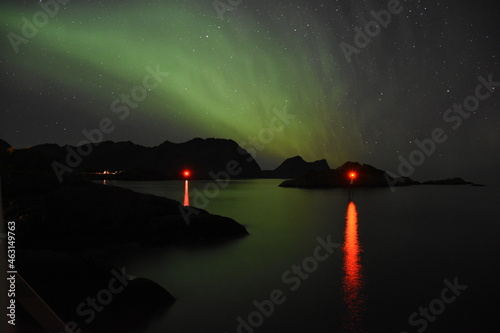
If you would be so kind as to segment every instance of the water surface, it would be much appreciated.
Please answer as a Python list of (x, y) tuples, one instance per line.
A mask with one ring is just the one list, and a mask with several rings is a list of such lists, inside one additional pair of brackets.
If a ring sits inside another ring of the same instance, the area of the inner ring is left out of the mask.
[[(375, 332), (495, 332), (498, 326), (494, 318), (499, 309), (496, 276), (500, 251), (497, 245), (499, 232), (500, 191), (498, 187), (446, 186), (415, 186), (398, 188), (394, 193), (389, 189), (359, 189), (350, 203), (345, 189), (313, 190), (278, 188), (279, 180), (235, 180), (228, 186), (201, 196), (208, 181), (189, 181), (189, 199), (192, 206), (202, 206), (210, 212), (231, 217), (247, 227), (250, 236), (218, 246), (165, 249), (142, 249), (111, 255), (116, 265), (125, 265), (129, 274), (147, 277), (162, 285), (179, 299), (174, 306), (148, 329), (147, 333), (166, 332)], [(179, 181), (139, 182), (107, 181), (107, 185), (119, 185), (140, 192), (163, 196), (184, 202), (184, 183)], [(440, 302), (443, 289), (447, 287), (445, 281), (467, 286), (451, 303)], [(315, 251), (321, 241), (340, 245), (326, 257), (326, 250)], [(431, 306), (433, 310), (425, 317), (418, 308)], [(408, 319), (416, 311), (411, 324)], [(315, 253), (324, 260), (315, 260)]]

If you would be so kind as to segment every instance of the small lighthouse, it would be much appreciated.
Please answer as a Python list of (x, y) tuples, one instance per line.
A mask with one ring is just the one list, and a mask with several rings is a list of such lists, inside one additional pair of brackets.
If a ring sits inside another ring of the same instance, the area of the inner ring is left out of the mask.
[(350, 171), (348, 174), (349, 180), (350, 178), (349, 195), (349, 201), (352, 201), (353, 197), (353, 185), (355, 178), (356, 180), (357, 174), (355, 171)]
[(182, 171), (182, 175), (185, 180), (184, 185), (184, 200), (183, 205), (185, 206), (189, 206), (189, 185), (188, 180), (191, 175), (191, 174), (190, 170), (186, 170), (188, 169)]

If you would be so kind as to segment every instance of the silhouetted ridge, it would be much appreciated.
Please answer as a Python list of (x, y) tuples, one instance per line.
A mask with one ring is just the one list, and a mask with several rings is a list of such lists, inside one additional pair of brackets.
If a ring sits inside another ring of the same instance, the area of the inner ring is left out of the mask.
[[(9, 169), (46, 173), (48, 177), (58, 179), (53, 164), (57, 164), (62, 179), (73, 179), (81, 175), (96, 179), (100, 178), (134, 180), (153, 180), (178, 179), (182, 169), (187, 168), (191, 170), (194, 179), (210, 179), (219, 172), (228, 170), (228, 163), (231, 167), (231, 178), (256, 178), (260, 176), (261, 169), (251, 155), (232, 140), (211, 138), (207, 139), (196, 138), (183, 143), (174, 143), (167, 141), (155, 147), (146, 147), (129, 142), (118, 142), (106, 141), (95, 144), (90, 143), (78, 147), (66, 145), (62, 147), (55, 144), (44, 144), (31, 147), (27, 149), (19, 149), (11, 154), (5, 153), (1, 157), (2, 161), (10, 165)], [(2, 141), (0, 147), (5, 147), (4, 153), (11, 146)], [(111, 172), (104, 175), (105, 170)]]
[(327, 161), (324, 159), (312, 162), (307, 162), (300, 156), (295, 156), (287, 159), (282, 163), (274, 170), (267, 170), (262, 172), (264, 178), (293, 178), (298, 177), (311, 171), (321, 171), (330, 170)]

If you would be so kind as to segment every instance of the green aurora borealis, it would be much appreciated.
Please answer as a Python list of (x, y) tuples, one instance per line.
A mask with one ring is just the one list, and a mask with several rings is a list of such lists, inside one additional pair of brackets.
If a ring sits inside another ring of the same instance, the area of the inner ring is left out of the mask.
[[(250, 136), (256, 137), (261, 129), (269, 126), (275, 108), (281, 112), (286, 106), (288, 114), (297, 115), (282, 132), (276, 132), (273, 141), (268, 144), (262, 152), (282, 158), (300, 154), (311, 159), (317, 156), (329, 156), (342, 161), (348, 157), (346, 145), (348, 141), (354, 147), (359, 139), (356, 127), (344, 117), (337, 106), (338, 98), (343, 92), (340, 78), (334, 69), (334, 60), (325, 40), (316, 37), (311, 41), (299, 33), (292, 39), (277, 29), (267, 28), (266, 36), (256, 33), (251, 21), (243, 22), (240, 16), (237, 23), (217, 20), (213, 7), (208, 15), (199, 8), (187, 9), (185, 4), (158, 5), (149, 8), (138, 4), (114, 11), (105, 18), (92, 18), (92, 24), (88, 24), (89, 12), (78, 7), (78, 3), (69, 3), (65, 11), (52, 18), (27, 45), (21, 44), (19, 56), (13, 58), (16, 67), (55, 82), (59, 82), (100, 105), (110, 104), (121, 93), (128, 93), (147, 73), (145, 68), (158, 66), (162, 71), (170, 74), (132, 113), (146, 113), (154, 119), (173, 123), (200, 135), (231, 138), (242, 144)], [(19, 17), (14, 9), (2, 10), (2, 20), (20, 32), (21, 26)], [(102, 108), (97, 110), (87, 110), (103, 117), (118, 118), (108, 110)], [(51, 66), (43, 65), (44, 58), (51, 58)], [(38, 57), (41, 49), (45, 57)], [(169, 134), (165, 133), (165, 139), (169, 139)]]
[[(370, 18), (370, 11), (384, 9), (386, 1), (244, 1), (220, 20), (211, 1), (187, 1), (165, 0), (139, 2), (129, 1), (70, 1), (59, 9), (27, 44), (20, 44), (17, 55), (7, 37), (11, 32), (22, 36), (23, 17), (31, 21), (34, 14), (41, 11), (40, 2), (6, 0), (0, 7), (1, 33), (3, 107), (0, 122), (0, 137), (19, 148), (42, 143), (75, 144), (83, 140), (82, 130), (96, 128), (102, 118), (109, 117), (117, 127), (104, 140), (129, 141), (148, 146), (158, 145), (164, 141), (183, 142), (196, 137), (230, 138), (243, 145), (268, 127), (276, 113), (285, 110), (296, 117), (258, 152), (256, 159), (263, 168), (273, 168), (286, 158), (299, 154), (309, 161), (325, 158), (333, 168), (349, 159), (396, 171), (399, 155), (407, 156), (415, 147), (415, 139), (424, 140), (435, 127), (443, 127), (442, 112), (472, 93), (478, 76), (497, 75), (499, 46), (491, 0), (475, 4), (455, 1), (403, 1), (404, 11), (391, 19), (391, 23), (348, 64), (339, 46), (341, 42), (353, 43), (354, 26), (364, 26)], [(486, 160), (486, 170), (495, 171), (495, 161), (485, 158), (498, 152), (499, 113), (495, 111), (499, 102), (495, 94), (444, 144), (417, 171), (416, 178), (474, 174), (475, 163), (463, 163), (464, 153), (472, 160)], [(148, 67), (170, 73), (124, 120), (110, 109), (113, 102), (143, 82)]]

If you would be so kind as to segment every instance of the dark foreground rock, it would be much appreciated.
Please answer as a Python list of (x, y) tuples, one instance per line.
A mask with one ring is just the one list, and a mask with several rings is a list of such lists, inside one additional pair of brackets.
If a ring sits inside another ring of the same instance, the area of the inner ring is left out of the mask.
[[(74, 333), (83, 332), (103, 333), (122, 332), (136, 332), (143, 328), (153, 319), (161, 315), (176, 299), (161, 286), (150, 280), (143, 278), (132, 278), (127, 275), (126, 268), (118, 268), (83, 257), (51, 251), (20, 251), (18, 257), (18, 272), (30, 286)], [(25, 331), (36, 332), (43, 332), (42, 328), (33, 315), (29, 313), (24, 306), (20, 306), (20, 316), (18, 320)]]
[(19, 235), (19, 246), (23, 248), (61, 249), (81, 250), (91, 248), (100, 248), (131, 243), (136, 243), (144, 246), (169, 245), (190, 242), (213, 242), (247, 235), (246, 229), (231, 218), (210, 214), (204, 210), (182, 207), (178, 201), (147, 194), (141, 194), (119, 187), (84, 182), (64, 184), (45, 193), (16, 198), (6, 215), (8, 219), (17, 221), (17, 227)]

